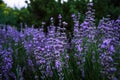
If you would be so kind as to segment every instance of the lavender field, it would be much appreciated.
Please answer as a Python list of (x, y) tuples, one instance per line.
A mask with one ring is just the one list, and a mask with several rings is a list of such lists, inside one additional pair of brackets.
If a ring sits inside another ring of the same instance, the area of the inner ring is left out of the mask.
[(109, 16), (106, 18), (103, 17), (99, 22), (97, 26), (95, 23), (95, 11), (96, 10), (92, 9), (93, 4), (89, 2), (88, 6), (88, 10), (85, 17), (84, 21), (81, 23), (79, 22), (81, 13), (71, 15), (74, 24), (74, 28), (72, 33), (67, 33), (66, 28), (68, 25), (68, 23), (62, 20), (62, 15), (60, 14), (59, 13), (58, 18), (59, 21), (58, 26), (53, 25), (55, 21), (53, 17), (50, 18), (50, 24), (47, 28), (47, 32), (46, 33), (44, 27), (47, 23), (43, 22), (40, 28), (35, 28), (34, 25), (30, 27), (30, 26), (25, 25), (24, 29), (22, 25), (20, 29), (20, 30), (12, 26), (8, 25), (6, 25), (0, 26), (0, 80), (120, 80), (120, 16), (118, 19), (114, 20), (110, 19)]

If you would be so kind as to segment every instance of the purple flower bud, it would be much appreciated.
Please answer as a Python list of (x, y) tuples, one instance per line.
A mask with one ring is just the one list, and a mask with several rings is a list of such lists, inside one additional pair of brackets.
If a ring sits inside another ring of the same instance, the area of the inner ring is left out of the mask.
[(72, 14), (71, 17), (74, 18), (75, 16), (75, 14)]
[(59, 13), (58, 18), (61, 19), (62, 17), (61, 13), (60, 15)]
[(111, 41), (111, 39), (107, 39), (103, 41), (103, 44), (109, 45)]
[(115, 50), (112, 44), (109, 49), (111, 50), (109, 51), (115, 52)]
[(93, 4), (94, 3), (90, 2), (89, 1), (88, 6), (93, 6)]
[(68, 24), (68, 23), (64, 21), (63, 24), (65, 26), (69, 25)]
[(53, 17), (51, 17), (50, 20), (53, 21)]
[(62, 67), (61, 66), (61, 62), (58, 60), (56, 60), (55, 64), (56, 68)]
[(47, 23), (43, 22), (42, 21), (42, 25), (45, 25)]

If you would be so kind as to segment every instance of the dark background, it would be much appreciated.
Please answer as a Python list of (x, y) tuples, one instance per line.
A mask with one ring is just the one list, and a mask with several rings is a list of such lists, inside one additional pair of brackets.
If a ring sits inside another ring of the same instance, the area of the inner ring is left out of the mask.
[[(29, 26), (33, 25), (34, 23), (35, 27), (37, 27), (41, 26), (41, 22), (44, 21), (45, 21), (47, 26), (48, 25), (50, 24), (50, 17), (54, 17), (55, 25), (58, 25), (58, 14), (62, 14), (63, 18), (62, 19), (68, 23), (69, 28), (73, 27), (72, 22), (71, 14), (75, 13), (76, 15), (79, 11), (81, 13), (81, 17), (80, 22), (83, 22), (85, 15), (86, 10), (87, 12), (87, 5), (89, 1), (90, 0), (68, 0), (68, 2), (65, 2), (61, 3), (61, 0), (56, 1), (54, 0), (30, 0), (30, 2), (29, 4), (26, 0), (25, 3), (29, 6), (26, 8), (21, 8), (20, 10), (16, 8), (12, 9), (14, 8), (7, 7), (7, 5), (1, 0), (0, 1), (0, 24), (8, 24), (13, 25), (17, 27), (19, 27), (21, 23), (26, 24)], [(99, 20), (103, 17), (105, 17), (109, 14), (112, 20), (113, 19), (117, 19), (119, 17), (120, 13), (120, 0), (93, 0), (95, 12), (95, 20), (96, 24), (97, 24)]]

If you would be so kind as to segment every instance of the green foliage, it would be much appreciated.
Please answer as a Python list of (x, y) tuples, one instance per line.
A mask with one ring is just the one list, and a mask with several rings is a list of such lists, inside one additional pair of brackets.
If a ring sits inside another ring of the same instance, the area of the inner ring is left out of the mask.
[[(48, 0), (50, 1), (44, 0), (30, 0), (30, 2), (29, 4), (26, 0), (25, 2), (29, 5), (28, 6), (27, 8), (16, 9), (18, 8), (11, 9), (13, 8), (7, 7), (7, 5), (2, 1), (4, 0), (0, 0), (0, 24), (9, 24), (17, 26), (21, 25), (19, 24), (21, 23), (28, 24), (29, 26), (34, 24), (34, 25), (38, 27), (40, 26), (42, 21), (45, 21), (47, 26), (48, 25), (50, 24), (49, 18), (50, 20), (50, 17), (54, 17), (55, 23), (55, 25), (58, 25), (58, 14), (62, 14), (63, 18), (63, 21), (66, 21), (68, 24), (67, 30), (71, 32), (73, 30), (73, 26), (72, 23), (73, 23), (71, 18), (71, 14), (75, 13), (76, 15), (79, 11), (81, 13), (81, 17), (80, 22), (82, 22), (84, 18), (85, 15), (84, 15), (87, 10), (87, 2), (88, 4), (89, 0), (69, 0), (66, 2), (61, 3), (61, 0)], [(93, 0), (95, 12), (96, 20), (96, 22), (97, 24), (98, 20), (107, 15), (110, 14), (112, 19), (113, 19), (117, 18), (120, 14), (120, 0)]]
[[(29, 2), (28, 7), (29, 10), (32, 14), (36, 20), (37, 22), (37, 24), (34, 24), (38, 26), (41, 24), (41, 21), (46, 21), (47, 24), (49, 24), (49, 20), (51, 16), (54, 17), (56, 22), (55, 21), (56, 26), (58, 22), (57, 19), (58, 21), (57, 17), (59, 13), (63, 15), (63, 20), (67, 21), (69, 25), (67, 26), (69, 27), (68, 29), (70, 32), (73, 28), (72, 29), (73, 24), (72, 26), (71, 22), (72, 24), (71, 17), (70, 18), (71, 14), (75, 13), (75, 14), (79, 12), (81, 13), (81, 21), (79, 22), (82, 22), (84, 18), (85, 15), (82, 14), (85, 14), (87, 7), (87, 2), (88, 4), (89, 0), (69, 0), (66, 2), (61, 3), (61, 0), (55, 1), (56, 0), (45, 1), (47, 0), (42, 1), (44, 0), (30, 0), (30, 4)], [(117, 18), (119, 16), (120, 12), (120, 6), (119, 6), (120, 4), (116, 2), (119, 2), (119, 0), (93, 0), (95, 10), (96, 10), (95, 12), (96, 16), (95, 14), (96, 18), (96, 22), (104, 16), (104, 17), (109, 14), (110, 14), (113, 19)]]
[(8, 24), (16, 26), (20, 26), (20, 23), (25, 23), (31, 25), (32, 25), (32, 22), (34, 21), (34, 17), (32, 20), (32, 17), (29, 11), (25, 8), (18, 9), (16, 8), (12, 9), (14, 8), (6, 7), (8, 6), (4, 3), (0, 3), (0, 24)]
[(28, 4), (28, 10), (33, 14), (31, 15), (36, 18), (34, 19), (38, 22), (34, 24), (39, 26), (40, 24), (41, 26), (41, 21), (45, 21), (49, 23), (49, 19), (51, 16), (56, 17), (58, 16), (55, 16), (59, 14), (57, 13), (61, 13), (61, 9), (57, 2), (54, 0), (48, 0), (50, 1), (44, 0), (30, 0), (30, 4)]
[[(85, 80), (100, 80), (98, 79), (103, 80), (99, 78), (101, 78), (100, 73), (101, 67), (99, 57), (98, 48), (96, 44), (90, 43), (88, 51), (90, 52), (87, 52), (86, 56), (85, 57), (85, 63), (84, 67), (85, 75)], [(94, 77), (93, 78), (93, 76), (94, 76)]]
[(96, 18), (101, 19), (101, 18), (106, 16), (107, 15), (111, 15), (111, 18), (115, 19), (116, 18), (120, 15), (120, 0), (93, 0), (95, 11), (96, 9), (96, 16), (95, 14)]
[(83, 15), (86, 11), (88, 1), (84, 0), (75, 0), (77, 1), (73, 0), (68, 0), (70, 1), (66, 2), (61, 3), (61, 0), (56, 1), (54, 0), (47, 1), (45, 0), (30, 0), (30, 3), (28, 3), (28, 9), (30, 12), (35, 21), (34, 20), (34, 25), (38, 27), (39, 26), (40, 26), (42, 21), (45, 21), (47, 26), (48, 25), (50, 24), (50, 17), (54, 17), (55, 25), (58, 25), (58, 14), (62, 14), (63, 17), (62, 20), (67, 22), (68, 24), (67, 30), (69, 30), (66, 32), (72, 32), (73, 28), (72, 22), (73, 23), (71, 16), (73, 13), (77, 14), (79, 12), (83, 14), (81, 14), (81, 18), (80, 22), (82, 22), (84, 18), (84, 15)]

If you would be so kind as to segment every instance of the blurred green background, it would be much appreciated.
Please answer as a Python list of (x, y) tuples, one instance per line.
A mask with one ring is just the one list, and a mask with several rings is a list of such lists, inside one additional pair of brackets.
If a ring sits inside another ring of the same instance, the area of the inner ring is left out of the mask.
[[(87, 2), (88, 4), (89, 0), (69, 0), (66, 2), (61, 3), (61, 0), (30, 0), (30, 2), (26, 1), (25, 2), (28, 6), (29, 7), (25, 8), (24, 7), (20, 9), (7, 7), (3, 0), (0, 0), (0, 24), (8, 24), (13, 25), (17, 27), (21, 26), (20, 25), (20, 23), (26, 24), (30, 26), (34, 24), (36, 28), (40, 26), (42, 21), (45, 21), (47, 26), (48, 25), (50, 24), (49, 18), (50, 20), (50, 17), (54, 17), (55, 23), (55, 25), (58, 25), (58, 14), (62, 14), (63, 18), (64, 21), (68, 22), (69, 25), (67, 26), (71, 27), (72, 25), (72, 23), (71, 14), (75, 13), (76, 15), (79, 11), (81, 14), (81, 18), (80, 22), (84, 21), (85, 13), (87, 10)], [(104, 17), (109, 14), (109, 16), (110, 14), (112, 19), (116, 19), (120, 14), (120, 0), (93, 0), (95, 12), (95, 16), (96, 22), (103, 17)]]

